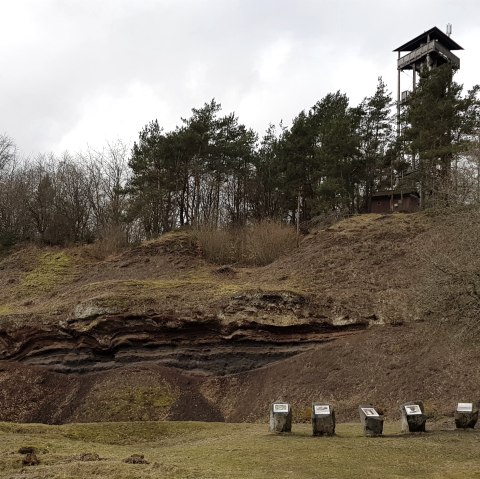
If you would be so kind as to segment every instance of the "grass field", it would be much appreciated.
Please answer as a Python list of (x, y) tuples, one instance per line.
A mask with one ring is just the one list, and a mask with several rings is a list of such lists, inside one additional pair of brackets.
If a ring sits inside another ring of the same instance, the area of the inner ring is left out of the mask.
[[(396, 424), (387, 424), (384, 438), (362, 438), (360, 424), (341, 424), (337, 426), (337, 436), (330, 438), (311, 437), (309, 425), (294, 425), (294, 433), (286, 435), (270, 435), (266, 424), (236, 424), (180, 422), (134, 422), (128, 423), (75, 424), (55, 426), (0, 423), (0, 477), (15, 479), (117, 478), (122, 479), (147, 478), (220, 478), (224, 479), (235, 478), (319, 478), (328, 479), (351, 478), (480, 478), (480, 430), (467, 431), (439, 430), (417, 435), (401, 435)], [(36, 466), (21, 466), (22, 455), (18, 453), (19, 447), (34, 446), (41, 464)], [(121, 461), (133, 454), (143, 454), (150, 464), (126, 464)], [(94, 453), (100, 455), (100, 460), (90, 461), (81, 460), (84, 453)]]

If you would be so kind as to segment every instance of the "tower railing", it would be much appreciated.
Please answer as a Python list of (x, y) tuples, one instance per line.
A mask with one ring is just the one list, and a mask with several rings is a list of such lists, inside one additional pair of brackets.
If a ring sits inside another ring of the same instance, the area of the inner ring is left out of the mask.
[(449, 50), (441, 44), (436, 40), (431, 40), (431, 41), (402, 57), (398, 59), (397, 68), (399, 71), (421, 60), (430, 53), (435, 52), (439, 53), (443, 56), (454, 65), (459, 68), (460, 66), (460, 59)]

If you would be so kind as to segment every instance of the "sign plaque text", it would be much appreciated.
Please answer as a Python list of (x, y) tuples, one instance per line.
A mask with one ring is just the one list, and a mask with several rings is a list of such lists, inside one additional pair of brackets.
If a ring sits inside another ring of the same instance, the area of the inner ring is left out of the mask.
[(366, 417), (379, 417), (379, 415), (377, 411), (373, 408), (361, 408)]
[(421, 415), (422, 413), (420, 406), (415, 404), (411, 404), (413, 405), (408, 405), (404, 406), (407, 415)]
[(329, 415), (330, 413), (330, 406), (328, 405), (315, 405), (314, 408), (314, 414), (317, 415)]
[(457, 411), (460, 412), (472, 412), (473, 410), (473, 403), (458, 403), (457, 407)]
[(277, 403), (273, 404), (273, 412), (276, 413), (288, 413), (289, 411), (289, 405), (284, 403)]

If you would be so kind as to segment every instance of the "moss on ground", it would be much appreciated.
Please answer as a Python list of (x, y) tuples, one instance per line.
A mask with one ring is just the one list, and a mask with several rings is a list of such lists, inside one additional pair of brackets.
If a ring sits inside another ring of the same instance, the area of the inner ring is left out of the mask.
[(175, 402), (179, 395), (178, 389), (164, 381), (162, 384), (153, 386), (148, 385), (140, 386), (120, 386), (110, 385), (99, 390), (92, 390), (92, 396), (87, 402), (87, 406), (82, 416), (95, 419), (103, 418), (106, 420), (123, 420), (127, 421), (144, 420), (153, 420), (165, 417), (166, 413)]
[(93, 291), (105, 291), (106, 293), (101, 299), (102, 304), (106, 306), (126, 306), (141, 302), (146, 300), (162, 298), (170, 294), (184, 294), (190, 297), (201, 294), (202, 299), (207, 294), (210, 299), (217, 299), (237, 293), (242, 288), (239, 285), (223, 281), (217, 281), (211, 278), (196, 277), (188, 278), (133, 280), (119, 280), (91, 283), (84, 287), (86, 293)]
[(42, 293), (49, 292), (62, 283), (69, 282), (74, 278), (75, 270), (75, 265), (73, 259), (69, 255), (61, 251), (56, 252), (51, 252), (40, 254), (37, 259), (37, 263), (34, 269), (25, 275), (20, 285), (21, 292), (26, 293)]
[(5, 316), (13, 313), (14, 312), (13, 308), (9, 305), (0, 305), (0, 316)]

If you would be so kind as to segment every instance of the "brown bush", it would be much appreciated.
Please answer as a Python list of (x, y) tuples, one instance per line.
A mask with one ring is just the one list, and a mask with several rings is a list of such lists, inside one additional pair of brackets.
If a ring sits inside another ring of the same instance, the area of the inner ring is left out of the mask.
[(106, 227), (99, 233), (99, 237), (91, 247), (91, 254), (96, 258), (102, 260), (113, 254), (119, 253), (128, 246), (128, 242), (126, 233), (120, 225), (111, 225)]
[(204, 257), (210, 261), (220, 264), (233, 263), (235, 260), (235, 252), (232, 246), (232, 236), (231, 231), (223, 230), (201, 229), (195, 232), (200, 246), (201, 251)]
[(252, 264), (259, 265), (265, 265), (270, 263), (293, 249), (297, 243), (297, 237), (294, 228), (281, 223), (269, 221), (264, 221), (253, 225), (247, 230), (246, 249), (248, 257)]
[(215, 230), (209, 229), (200, 229), (196, 233), (204, 257), (210, 261), (220, 264), (235, 264), (260, 266), (267, 265), (294, 248), (297, 240), (295, 230), (291, 227), (279, 222), (263, 221), (241, 228), (236, 228)]

